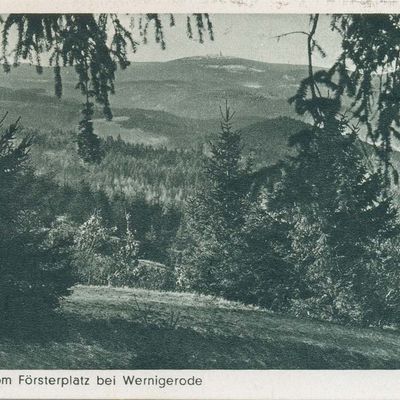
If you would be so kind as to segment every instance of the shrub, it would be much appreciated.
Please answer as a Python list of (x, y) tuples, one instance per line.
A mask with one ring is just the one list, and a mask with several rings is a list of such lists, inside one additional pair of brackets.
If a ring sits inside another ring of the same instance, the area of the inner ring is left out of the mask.
[(146, 260), (138, 260), (139, 244), (134, 237), (129, 214), (126, 215), (126, 232), (122, 237), (116, 236), (116, 228), (107, 228), (104, 224), (99, 212), (95, 212), (87, 221), (80, 226), (72, 222), (65, 216), (58, 218), (53, 225), (50, 234), (51, 240), (55, 243), (63, 243), (69, 246), (69, 250), (72, 256), (74, 268), (80, 282), (86, 284), (137, 287), (148, 289), (169, 290), (173, 288), (175, 279), (172, 269), (162, 264)]

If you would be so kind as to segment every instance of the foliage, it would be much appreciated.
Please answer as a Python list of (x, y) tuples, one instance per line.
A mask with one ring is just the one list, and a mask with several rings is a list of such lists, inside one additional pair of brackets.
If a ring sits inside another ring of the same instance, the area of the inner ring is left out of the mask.
[(134, 271), (134, 276), (132, 279), (134, 283), (134, 287), (153, 290), (173, 290), (175, 287), (175, 279), (174, 272), (171, 267), (155, 262), (147, 260), (139, 260), (138, 264)]
[(90, 189), (96, 192), (101, 190), (111, 199), (117, 196), (122, 195), (131, 200), (144, 196), (147, 203), (159, 203), (167, 207), (173, 208), (180, 207), (187, 195), (193, 192), (194, 187), (200, 180), (202, 149), (186, 150), (129, 143), (125, 142), (119, 138), (115, 139), (109, 137), (105, 140), (101, 139), (101, 148), (104, 155), (101, 163), (93, 165), (83, 164), (76, 154), (73, 133), (55, 130), (51, 132), (26, 129), (26, 131), (33, 136), (32, 155), (33, 164), (40, 173), (51, 174), (59, 184), (76, 188), (80, 187), (82, 181), (86, 181)]
[(64, 243), (54, 243), (48, 235), (48, 223), (54, 216), (49, 214), (42, 196), (47, 190), (45, 182), (35, 176), (32, 169), (29, 165), (29, 150), (31, 143), (30, 138), (25, 138), (16, 144), (15, 134), (18, 128), (17, 124), (13, 124), (4, 129), (0, 137), (0, 179), (2, 183), (0, 191), (0, 266), (1, 272), (0, 313), (4, 323), (23, 325), (24, 321), (49, 317), (50, 312), (58, 307), (60, 298), (69, 294), (69, 289), (73, 283), (69, 257)]
[[(297, 314), (335, 321), (378, 325), (398, 323), (398, 294), (391, 282), (398, 282), (398, 272), (394, 266), (400, 262), (394, 248), (399, 232), (397, 213), (390, 195), (388, 173), (390, 165), (391, 135), (396, 135), (398, 111), (395, 101), (398, 50), (396, 44), (397, 17), (389, 15), (384, 16), (338, 15), (332, 17), (332, 28), (342, 35), (342, 52), (337, 62), (327, 71), (314, 71), (312, 57), (315, 50), (322, 52), (315, 38), (319, 15), (310, 15), (310, 32), (305, 32), (308, 48), (308, 75), (300, 84), (296, 95), (290, 99), (299, 114), (308, 114), (313, 118), (313, 129), (305, 129), (292, 137), (291, 144), (298, 147), (299, 153), (284, 164), (284, 175), (269, 200), (269, 205), (280, 218), (289, 224), (287, 238), (291, 245), (292, 263), (298, 271), (298, 289), (293, 293), (291, 310)], [(378, 156), (383, 168), (375, 164), (367, 166), (363, 145), (356, 137), (363, 125), (367, 128), (367, 136), (378, 150)], [(342, 113), (344, 94), (353, 98), (352, 115), (362, 125), (356, 126)], [(380, 82), (375, 110), (373, 110), (374, 85), (379, 78)], [(379, 117), (373, 122), (374, 111)]]
[(172, 207), (165, 207), (161, 204), (156, 202), (149, 202), (140, 195), (132, 199), (128, 199), (123, 196), (117, 196), (110, 198), (102, 190), (96, 191), (91, 189), (87, 183), (81, 181), (77, 187), (61, 186), (54, 185), (51, 194), (45, 193), (51, 203), (51, 208), (47, 211), (51, 214), (64, 216), (58, 218), (59, 222), (57, 229), (65, 230), (65, 237), (60, 233), (62, 240), (69, 241), (77, 227), (85, 223), (95, 214), (101, 219), (101, 225), (110, 231), (108, 236), (111, 240), (114, 236), (123, 237), (127, 236), (126, 225), (126, 214), (133, 215), (135, 226), (135, 236), (141, 243), (139, 257), (156, 261), (165, 262), (168, 249), (175, 236), (175, 232), (178, 228), (180, 219), (180, 211)]
[(393, 166), (390, 159), (393, 139), (400, 139), (399, 78), (400, 70), (399, 66), (400, 56), (399, 47), (400, 17), (396, 14), (367, 14), (363, 15), (349, 14), (339, 14), (331, 16), (331, 28), (340, 35), (342, 51), (337, 60), (328, 70), (314, 72), (312, 65), (312, 52), (319, 47), (314, 37), (318, 24), (318, 15), (311, 15), (311, 23), (312, 27), (308, 33), (309, 73), (300, 85), (297, 94), (291, 99), (295, 103), (297, 112), (301, 114), (309, 112), (313, 115), (314, 119), (322, 121), (323, 114), (327, 112), (332, 115), (341, 111), (344, 96), (351, 98), (350, 116), (366, 129), (366, 136), (374, 146), (378, 156), (384, 167), (385, 179), (389, 179), (389, 172), (392, 172), (395, 184), (398, 180), (398, 173)]
[(126, 143), (121, 140), (108, 139), (102, 146), (106, 154), (100, 165), (84, 165), (73, 150), (72, 134), (54, 131), (51, 136), (46, 132), (24, 130), (32, 135), (33, 143), (31, 150), (32, 163), (43, 181), (49, 187), (42, 201), (46, 201), (48, 214), (68, 217), (74, 223), (80, 225), (87, 221), (93, 213), (98, 212), (105, 226), (117, 228), (116, 236), (124, 236), (126, 228), (126, 213), (130, 214), (134, 220), (136, 238), (141, 242), (139, 257), (163, 263), (168, 263), (168, 249), (173, 241), (180, 222), (183, 199), (199, 178), (198, 170), (200, 162), (200, 153), (196, 151), (190, 152)]
[(283, 220), (271, 210), (267, 209), (264, 202), (267, 193), (263, 190), (257, 199), (252, 203), (243, 228), (242, 239), (238, 244), (238, 252), (239, 258), (236, 262), (240, 267), (239, 279), (235, 283), (234, 299), (248, 303), (262, 306), (275, 311), (287, 311), (292, 295), (298, 288), (298, 272), (289, 256), (291, 250), (287, 238), (287, 222)]
[[(293, 157), (285, 164), (283, 177), (269, 200), (269, 206), (285, 221), (289, 223), (288, 238), (291, 242), (291, 261), (298, 269), (300, 284), (292, 295), (293, 305), (292, 310), (297, 314), (335, 321), (370, 324), (381, 324), (386, 295), (391, 291), (387, 281), (396, 280), (397, 272), (387, 258), (388, 254), (379, 250), (383, 244), (393, 241), (399, 233), (397, 212), (393, 206), (391, 197), (386, 189), (386, 183), (380, 170), (372, 171), (367, 168), (361, 149), (356, 143), (356, 132), (348, 132), (345, 121), (338, 121), (334, 114), (316, 122), (324, 125), (301, 131), (291, 139), (291, 144), (298, 147), (298, 155)], [(392, 306), (385, 310), (386, 323), (398, 323), (397, 315)]]
[(62, 241), (69, 244), (69, 251), (73, 260), (73, 264), (80, 282), (89, 284), (126, 285), (132, 284), (133, 276), (132, 272), (138, 265), (139, 243), (135, 240), (131, 225), (129, 214), (126, 214), (126, 233), (121, 237), (116, 236), (116, 228), (109, 228), (105, 226), (99, 212), (95, 212), (80, 226), (72, 222), (66, 217), (59, 218), (52, 228), (51, 235), (55, 240)]
[(182, 286), (202, 292), (223, 295), (228, 297), (232, 296), (240, 273), (236, 255), (243, 225), (245, 218), (247, 204), (248, 186), (244, 183), (250, 170), (250, 165), (244, 165), (241, 153), (242, 149), (240, 132), (232, 130), (232, 119), (234, 115), (227, 106), (222, 113), (221, 130), (215, 140), (210, 143), (210, 155), (204, 159), (204, 182), (193, 197), (188, 199), (186, 206), (186, 219), (181, 231), (180, 246), (180, 264), (178, 268), (178, 281)]
[(171, 269), (159, 263), (145, 260), (139, 260), (139, 241), (135, 239), (136, 234), (132, 228), (131, 214), (125, 213), (125, 232), (118, 232), (117, 227), (107, 227), (98, 209), (83, 224), (79, 225), (66, 216), (59, 217), (52, 227), (50, 234), (53, 242), (62, 242), (69, 247), (69, 254), (73, 261), (73, 267), (80, 283), (92, 285), (127, 286), (163, 290), (172, 289), (174, 285), (173, 273)]
[[(353, 113), (356, 118), (367, 127), (368, 136), (378, 150), (378, 154), (384, 163), (386, 174), (391, 165), (390, 160), (393, 138), (400, 138), (399, 101), (399, 64), (400, 58), (399, 47), (400, 17), (396, 14), (387, 14), (385, 15), (336, 15), (332, 17), (332, 29), (340, 33), (342, 40), (342, 52), (336, 64), (332, 66), (332, 73), (338, 74), (342, 86), (353, 99)], [(355, 67), (351, 72), (347, 67), (351, 64)], [(397, 172), (393, 170), (395, 180), (397, 180)]]
[(100, 163), (104, 155), (104, 154), (101, 148), (101, 142), (98, 136), (94, 133), (92, 117), (93, 115), (93, 103), (89, 103), (89, 99), (82, 111), (82, 119), (79, 123), (78, 132), (76, 140), (78, 147), (78, 154), (82, 160), (88, 163)]

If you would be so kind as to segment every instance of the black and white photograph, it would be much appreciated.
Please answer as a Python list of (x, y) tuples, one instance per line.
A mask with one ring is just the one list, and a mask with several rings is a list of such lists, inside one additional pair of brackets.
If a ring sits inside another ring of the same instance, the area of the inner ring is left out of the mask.
[(0, 29), (0, 370), (397, 370), (400, 365), (400, 14), (181, 13), (135, 14), (131, 13), (1, 14)]

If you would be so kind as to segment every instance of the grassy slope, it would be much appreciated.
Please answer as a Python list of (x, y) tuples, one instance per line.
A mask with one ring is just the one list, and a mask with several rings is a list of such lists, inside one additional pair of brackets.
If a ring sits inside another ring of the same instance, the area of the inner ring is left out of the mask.
[[(71, 297), (65, 300), (60, 320), (51, 324), (39, 340), (3, 339), (0, 344), (0, 368), (64, 368), (157, 369), (214, 368), (237, 369), (284, 369), (400, 368), (400, 337), (398, 333), (366, 329), (349, 328), (330, 324), (285, 317), (219, 299), (183, 293), (164, 293), (144, 290), (78, 286)], [(178, 325), (172, 328), (169, 322), (172, 311), (179, 316)], [(141, 310), (137, 311), (136, 300)]]

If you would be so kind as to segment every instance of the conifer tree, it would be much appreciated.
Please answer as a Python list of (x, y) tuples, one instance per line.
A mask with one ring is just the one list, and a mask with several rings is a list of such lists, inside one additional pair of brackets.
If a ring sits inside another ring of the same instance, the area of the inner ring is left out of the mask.
[(54, 243), (48, 235), (49, 226), (45, 223), (48, 218), (45, 204), (36, 187), (40, 183), (29, 164), (29, 150), (31, 143), (30, 138), (24, 138), (16, 145), (17, 124), (12, 124), (7, 128), (2, 130), (0, 137), (0, 268), (1, 275), (0, 286), (0, 315), (3, 327), (12, 326), (21, 327), (26, 323), (30, 324), (30, 328), (37, 326), (42, 318), (48, 318), (53, 310), (58, 306), (60, 298), (67, 295), (73, 283), (69, 256), (63, 243)]
[(225, 110), (221, 112), (221, 129), (217, 137), (210, 145), (209, 155), (205, 157), (203, 166), (204, 180), (196, 194), (187, 201), (186, 208), (186, 218), (184, 232), (181, 232), (183, 239), (183, 253), (181, 270), (178, 279), (183, 285), (195, 290), (222, 295), (229, 297), (239, 272), (235, 260), (235, 254), (238, 248), (237, 244), (241, 239), (241, 231), (246, 217), (248, 187), (242, 184), (249, 171), (248, 165), (244, 165), (241, 154), (242, 149), (240, 132), (233, 130), (232, 119), (234, 115), (226, 103)]
[(335, 131), (313, 128), (301, 132), (292, 138), (291, 142), (298, 147), (298, 154), (285, 164), (283, 178), (269, 199), (269, 208), (289, 224), (288, 238), (291, 242), (291, 261), (297, 273), (297, 283), (293, 291), (293, 299), (299, 312), (333, 320), (364, 322), (374, 313), (373, 304), (366, 300), (376, 292), (376, 272), (371, 266), (371, 261), (377, 258), (377, 249), (389, 239), (395, 237), (398, 233), (397, 215), (392, 203), (392, 198), (384, 193), (385, 184), (381, 171), (371, 172), (367, 168), (354, 134), (346, 135), (339, 125)]
[[(397, 215), (388, 188), (387, 170), (388, 164), (384, 164), (384, 174), (377, 164), (368, 166), (363, 150), (364, 146), (357, 138), (357, 131), (342, 114), (342, 97), (345, 88), (351, 86), (345, 71), (341, 71), (336, 82), (339, 64), (330, 70), (313, 72), (312, 56), (314, 49), (320, 49), (314, 38), (318, 22), (318, 15), (312, 15), (310, 21), (310, 31), (307, 35), (309, 61), (308, 76), (301, 82), (297, 94), (290, 99), (299, 114), (309, 114), (313, 120), (313, 126), (298, 133), (291, 138), (290, 144), (297, 147), (299, 153), (286, 162), (282, 180), (269, 200), (269, 208), (288, 224), (287, 240), (291, 243), (292, 263), (297, 276), (297, 284), (294, 288), (292, 302), (293, 310), (298, 313), (331, 320), (369, 324), (376, 324), (381, 322), (380, 313), (386, 308), (386, 322), (398, 321), (397, 313), (393, 313), (393, 302), (399, 304), (399, 291), (389, 281), (398, 282), (398, 274), (389, 260), (395, 253), (390, 254), (388, 243), (393, 243), (398, 233)], [(396, 293), (390, 307), (385, 307), (386, 299), (392, 292)], [(356, 95), (356, 103), (363, 97)], [(363, 104), (369, 109), (370, 105)]]
[(242, 153), (242, 141), (240, 132), (232, 129), (232, 120), (235, 114), (231, 112), (226, 101), (224, 112), (221, 108), (221, 128), (216, 140), (210, 143), (210, 157), (205, 160), (204, 169), (205, 174), (208, 178), (210, 184), (207, 195), (207, 201), (208, 207), (213, 216), (215, 227), (218, 228), (218, 235), (229, 234), (229, 230), (235, 230), (244, 223), (244, 205), (247, 188), (243, 183), (244, 178), (247, 174), (248, 170), (248, 166), (243, 164)]

